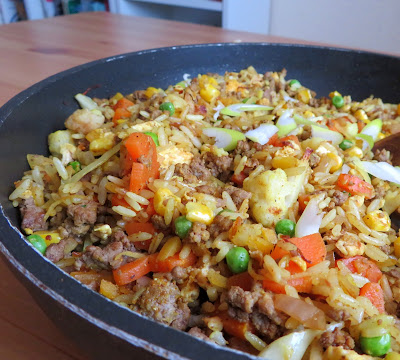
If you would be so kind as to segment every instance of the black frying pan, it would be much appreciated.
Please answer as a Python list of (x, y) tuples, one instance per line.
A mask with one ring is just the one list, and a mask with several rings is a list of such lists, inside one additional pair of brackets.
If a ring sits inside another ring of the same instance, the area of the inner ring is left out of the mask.
[(330, 91), (337, 90), (343, 94), (351, 94), (353, 99), (360, 100), (372, 94), (387, 102), (400, 103), (400, 59), (371, 53), (318, 47), (271, 44), (210, 44), (157, 49), (122, 55), (85, 64), (51, 77), (33, 86), (16, 96), (0, 109), (0, 250), (40, 305), (56, 324), (94, 358), (99, 359), (211, 359), (215, 360), (228, 358), (232, 360), (249, 359), (253, 357), (201, 341), (184, 333), (154, 322), (121, 307), (83, 286), (41, 256), (25, 241), (19, 229), (20, 217), (8, 199), (14, 183), (27, 168), (26, 153), (47, 154), (47, 134), (63, 127), (63, 121), (78, 107), (72, 96), (91, 87), (99, 86), (90, 92), (90, 96), (109, 97), (116, 92), (127, 93), (152, 86), (165, 88), (169, 85), (181, 81), (184, 72), (196, 77), (198, 73), (237, 71), (252, 65), (260, 72), (269, 71), (280, 71), (283, 67), (288, 70), (288, 79), (295, 78), (308, 87), (316, 91), (318, 96), (327, 96)]

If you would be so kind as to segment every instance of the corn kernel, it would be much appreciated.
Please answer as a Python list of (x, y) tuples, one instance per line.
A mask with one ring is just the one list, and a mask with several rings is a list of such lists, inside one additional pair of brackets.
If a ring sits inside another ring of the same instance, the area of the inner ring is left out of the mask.
[(305, 118), (310, 118), (315, 117), (315, 114), (312, 112), (308, 110), (303, 113), (305, 114), (303, 114)]
[(334, 91), (330, 93), (329, 96), (331, 98), (333, 98), (335, 96), (341, 96), (341, 95), (338, 91)]
[(161, 188), (156, 191), (156, 192), (154, 196), (154, 207), (156, 212), (160, 215), (164, 216), (165, 214), (167, 201), (171, 198), (172, 198), (177, 202), (181, 202), (181, 201), (178, 197), (174, 195), (170, 189), (166, 188)]
[(344, 153), (351, 157), (363, 158), (363, 153), (362, 149), (356, 146), (353, 146), (353, 147), (345, 151)]
[(391, 352), (389, 353), (388, 353), (384, 359), (385, 360), (400, 360), (400, 354), (396, 352)]
[(186, 218), (194, 223), (195, 221), (200, 222), (209, 225), (213, 222), (214, 214), (212, 210), (205, 205), (199, 203), (189, 202), (186, 205), (186, 212), (187, 210)]
[(311, 93), (309, 89), (302, 89), (304, 90), (300, 90), (297, 94), (297, 99), (301, 101), (306, 104), (308, 104), (310, 102), (312, 95), (311, 97)]
[(220, 95), (220, 91), (213, 86), (209, 84), (206, 84), (205, 87), (200, 89), (200, 95), (205, 101), (210, 102), (216, 98)]
[(118, 101), (124, 97), (121, 93), (117, 92), (110, 100), (110, 102), (116, 103)]
[(363, 109), (358, 109), (354, 114), (355, 118), (362, 121), (368, 123), (366, 122), (370, 122), (369, 121), (368, 117), (366, 113)]
[(394, 241), (393, 246), (394, 244), (394, 253), (397, 258), (400, 258), (400, 237), (399, 237)]
[[(199, 86), (203, 88), (204, 88), (208, 85), (218, 86), (218, 83), (215, 78), (206, 75), (202, 75), (199, 80)], [(238, 85), (239, 87), (239, 84)]]
[(372, 230), (379, 231), (387, 231), (389, 230), (391, 225), (391, 221), (388, 214), (385, 212), (380, 210), (376, 210), (364, 216), (363, 219), (367, 226), (369, 226)]
[(146, 94), (147, 98), (150, 98), (157, 93), (164, 91), (160, 88), (148, 87), (145, 92), (145, 96)]
[(338, 155), (331, 152), (326, 155), (330, 158), (332, 164), (330, 169), (330, 173), (333, 173), (337, 171), (342, 167), (343, 163), (343, 159)]
[(272, 167), (275, 168), (285, 169), (289, 168), (296, 167), (298, 163), (298, 159), (294, 158), (296, 157), (289, 156), (285, 157), (281, 157), (277, 156), (278, 157), (273, 158), (271, 162)]
[(380, 132), (377, 137), (377, 140), (381, 140), (385, 138), (387, 136), (381, 132)]
[(54, 243), (59, 243), (61, 239), (60, 235), (58, 232), (52, 231), (37, 231), (33, 233), (37, 235), (38, 235), (44, 239), (46, 243), (47, 246)]

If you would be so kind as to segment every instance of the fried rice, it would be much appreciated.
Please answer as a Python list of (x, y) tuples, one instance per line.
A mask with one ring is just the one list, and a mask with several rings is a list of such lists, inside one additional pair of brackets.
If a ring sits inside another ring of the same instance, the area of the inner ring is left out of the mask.
[[(400, 207), (400, 171), (391, 164), (391, 153), (385, 150), (372, 151), (374, 142), (400, 131), (400, 107), (372, 97), (359, 102), (333, 89), (329, 97), (317, 98), (315, 93), (294, 79), (286, 79), (286, 70), (261, 74), (250, 67), (237, 73), (203, 74), (191, 79), (187, 73), (183, 81), (166, 89), (150, 87), (125, 95), (118, 93), (109, 99), (99, 99), (80, 94), (75, 97), (81, 106), (65, 122), (66, 129), (48, 135), (50, 156), (28, 154), (27, 158), (30, 168), (16, 184), (9, 198), (22, 214), (21, 226), (31, 244), (47, 258), (80, 282), (120, 305), (204, 340), (271, 359), (367, 359), (373, 356), (400, 356), (400, 327), (397, 315), (400, 301), (400, 239), (391, 225), (390, 215)], [(382, 345), (371, 344), (377, 338), (382, 340)]]

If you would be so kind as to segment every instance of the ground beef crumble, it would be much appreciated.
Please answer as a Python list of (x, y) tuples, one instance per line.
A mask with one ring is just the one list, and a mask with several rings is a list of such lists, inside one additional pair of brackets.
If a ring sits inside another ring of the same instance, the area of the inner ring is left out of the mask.
[(23, 200), (20, 206), (20, 210), (22, 218), (22, 222), (21, 227), (24, 229), (30, 229), (33, 231), (43, 230), (47, 230), (48, 224), (44, 219), (45, 211), (39, 207), (36, 206), (32, 197)]

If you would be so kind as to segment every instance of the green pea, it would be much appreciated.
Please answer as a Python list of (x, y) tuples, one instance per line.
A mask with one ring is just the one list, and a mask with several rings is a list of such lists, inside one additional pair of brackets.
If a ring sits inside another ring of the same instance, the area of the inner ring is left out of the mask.
[(170, 102), (165, 102), (160, 105), (159, 109), (163, 111), (169, 111), (171, 117), (175, 112), (175, 109), (173, 104)]
[(181, 217), (176, 218), (174, 222), (175, 228), (175, 234), (181, 238), (182, 239), (186, 237), (191, 229), (193, 223), (184, 216), (179, 216)]
[(28, 235), (27, 239), (40, 253), (44, 254), (46, 250), (47, 246), (45, 240), (40, 236), (36, 234), (33, 234), (29, 236)]
[(372, 337), (365, 337), (361, 336), (359, 340), (361, 348), (364, 353), (375, 357), (379, 357), (384, 355), (390, 350), (391, 346), (391, 337), (388, 333), (382, 336)]
[(301, 88), (301, 83), (297, 80), (296, 79), (292, 79), (291, 81), (290, 79), (289, 86), (294, 88), (295, 89), (299, 88), (300, 86)]
[(338, 95), (337, 95), (332, 98), (332, 104), (337, 108), (341, 108), (344, 104), (344, 100), (342, 96)]
[(73, 161), (67, 164), (70, 165), (73, 169), (76, 173), (77, 172), (81, 170), (81, 163), (78, 161)]
[(279, 221), (278, 221), (275, 227), (276, 233), (279, 234), (287, 235), (291, 237), (293, 237), (295, 233), (295, 228), (296, 226), (294, 222), (288, 219), (283, 219)]
[(230, 270), (234, 273), (241, 273), (247, 270), (249, 261), (249, 254), (247, 250), (245, 248), (241, 247), (234, 247), (227, 253), (226, 258), (227, 263)]
[(342, 150), (346, 150), (350, 148), (354, 145), (352, 141), (346, 139), (342, 141), (339, 145), (339, 146)]
[(151, 137), (156, 145), (157, 146), (159, 146), (159, 142), (157, 134), (156, 134), (152, 132), (145, 132), (143, 133)]

